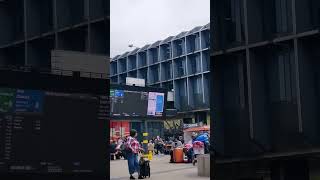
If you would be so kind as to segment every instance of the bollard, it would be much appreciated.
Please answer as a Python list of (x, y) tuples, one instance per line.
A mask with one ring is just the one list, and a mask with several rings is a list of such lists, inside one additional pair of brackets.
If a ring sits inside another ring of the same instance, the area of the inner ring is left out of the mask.
[(144, 151), (145, 149), (144, 154), (144, 158), (148, 158), (149, 159), (148, 155), (149, 157), (148, 153), (148, 133), (143, 133), (143, 141)]
[(198, 167), (198, 176), (210, 177), (210, 155), (206, 154), (204, 155), (198, 155), (197, 159)]

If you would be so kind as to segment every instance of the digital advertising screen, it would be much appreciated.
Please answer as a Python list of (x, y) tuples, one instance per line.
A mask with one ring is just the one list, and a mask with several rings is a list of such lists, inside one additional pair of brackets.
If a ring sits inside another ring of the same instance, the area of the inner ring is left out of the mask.
[(165, 116), (164, 109), (165, 111), (165, 102), (166, 94), (165, 90), (156, 88), (130, 87), (132, 86), (121, 86), (111, 85), (110, 94), (110, 105), (111, 119), (114, 118), (161, 118)]
[(162, 116), (164, 109), (164, 93), (150, 92), (148, 94), (148, 104), (147, 115), (150, 116)]

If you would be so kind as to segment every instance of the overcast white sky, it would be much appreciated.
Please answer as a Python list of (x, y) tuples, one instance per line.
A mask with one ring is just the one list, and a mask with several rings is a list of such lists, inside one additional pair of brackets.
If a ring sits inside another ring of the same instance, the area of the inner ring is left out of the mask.
[(158, 40), (162, 40), (169, 36), (178, 34), (183, 31), (187, 31), (193, 29), (194, 27), (204, 25), (210, 22), (210, 0), (110, 0), (110, 7), (111, 15), (110, 13), (111, 50), (111, 57), (115, 56), (134, 49), (127, 46), (131, 44), (138, 47), (143, 47), (144, 45), (153, 43)]

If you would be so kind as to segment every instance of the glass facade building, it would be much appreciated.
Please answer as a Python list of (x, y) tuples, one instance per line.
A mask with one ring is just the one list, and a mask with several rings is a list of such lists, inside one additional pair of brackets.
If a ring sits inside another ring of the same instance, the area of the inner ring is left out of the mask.
[(175, 36), (171, 36), (163, 40), (160, 40), (152, 44), (148, 44), (141, 48), (136, 48), (135, 50), (113, 57), (110, 64), (111, 82), (125, 85), (126, 77), (129, 77), (145, 79), (147, 86), (167, 88), (174, 91), (174, 105), (178, 112), (207, 112), (209, 109), (209, 64), (210, 56), (209, 52), (210, 48), (210, 24), (199, 26), (189, 31), (183, 32)]

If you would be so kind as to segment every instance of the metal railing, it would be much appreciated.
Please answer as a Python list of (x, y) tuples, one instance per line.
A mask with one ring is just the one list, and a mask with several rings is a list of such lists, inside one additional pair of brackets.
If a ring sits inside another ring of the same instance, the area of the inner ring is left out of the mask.
[(19, 66), (10, 65), (6, 66), (0, 66), (0, 70), (18, 71), (21, 72), (38, 72), (41, 74), (51, 74), (63, 76), (74, 76), (75, 73), (79, 73), (80, 77), (90, 78), (101, 79), (109, 79), (109, 74), (107, 73), (101, 73), (82, 71), (78, 71), (62, 69), (50, 68), (37, 68), (29, 66)]

